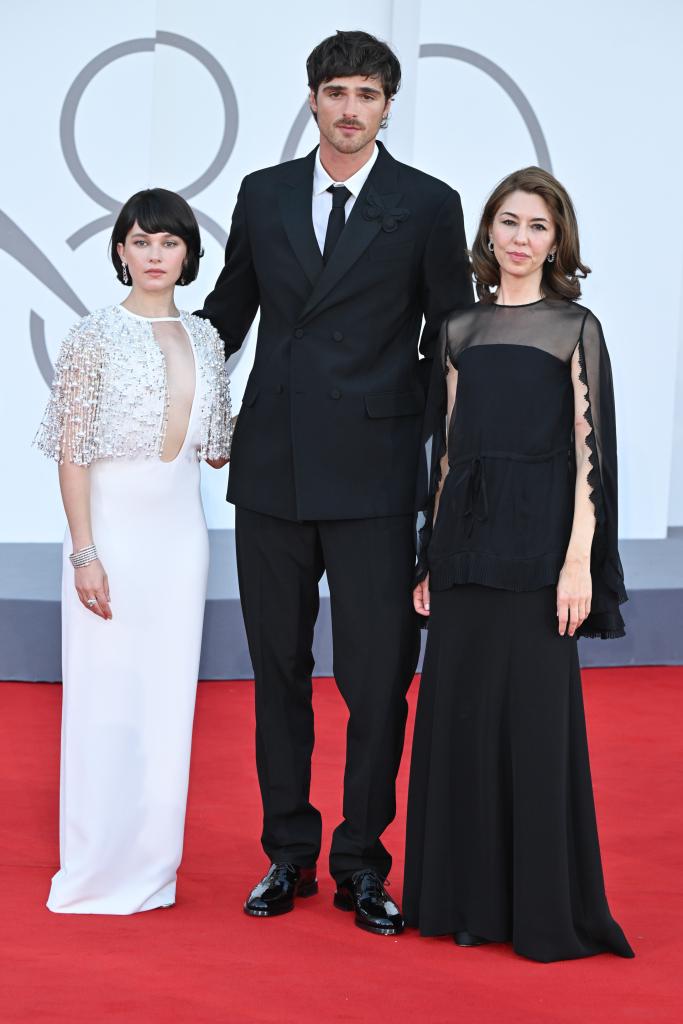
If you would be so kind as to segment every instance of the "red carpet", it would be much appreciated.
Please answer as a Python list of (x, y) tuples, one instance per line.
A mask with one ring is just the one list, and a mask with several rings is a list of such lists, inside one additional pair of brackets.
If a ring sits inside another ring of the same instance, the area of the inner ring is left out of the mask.
[[(632, 962), (607, 956), (544, 966), (522, 960), (505, 947), (458, 950), (449, 939), (420, 939), (413, 931), (396, 940), (366, 935), (331, 906), (332, 885), (321, 862), (321, 893), (285, 917), (267, 921), (249, 919), (240, 912), (243, 897), (267, 866), (259, 847), (259, 802), (253, 762), (252, 686), (245, 682), (200, 685), (185, 856), (176, 908), (122, 919), (52, 916), (43, 906), (57, 861), (57, 813), (60, 686), (0, 683), (1, 826), (0, 830), (0, 1023), (33, 1022), (157, 1024), (219, 1022), (388, 1022), (482, 1024), (667, 1023), (682, 1020), (683, 993), (680, 775), (683, 669), (642, 669), (586, 671), (584, 678), (594, 779), (609, 899), (637, 954)], [(325, 843), (340, 814), (345, 710), (333, 684), (322, 679), (316, 684), (317, 744), (314, 767), (314, 799), (325, 815)], [(400, 897), (407, 757), (400, 777), (399, 818), (386, 837), (396, 856), (391, 892)]]

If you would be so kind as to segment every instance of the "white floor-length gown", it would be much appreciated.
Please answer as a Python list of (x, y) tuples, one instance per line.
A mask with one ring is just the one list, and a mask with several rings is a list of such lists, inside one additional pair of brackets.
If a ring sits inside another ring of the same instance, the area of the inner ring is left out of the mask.
[[(173, 379), (173, 366), (167, 357), (167, 437), (192, 402), (183, 443), (173, 461), (147, 457), (98, 459), (90, 465), (92, 527), (99, 557), (109, 578), (113, 618), (108, 622), (88, 611), (79, 601), (68, 555), (73, 549), (68, 532), (65, 540), (62, 602), (64, 678), (61, 757), (60, 844), (61, 868), (53, 879), (47, 907), (61, 913), (127, 914), (173, 904), (182, 851), (193, 720), (208, 568), (208, 537), (200, 495), (200, 416), (202, 377), (197, 371), (197, 351), (185, 324), (195, 366), (194, 381)], [(160, 347), (166, 322), (179, 318), (149, 318)]]

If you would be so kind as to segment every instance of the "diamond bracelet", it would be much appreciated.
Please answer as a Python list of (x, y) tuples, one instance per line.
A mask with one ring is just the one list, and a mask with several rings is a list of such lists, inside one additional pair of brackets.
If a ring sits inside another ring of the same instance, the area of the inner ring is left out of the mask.
[(71, 563), (74, 568), (83, 567), (98, 559), (97, 551), (94, 544), (71, 554), (70, 553), (69, 558)]

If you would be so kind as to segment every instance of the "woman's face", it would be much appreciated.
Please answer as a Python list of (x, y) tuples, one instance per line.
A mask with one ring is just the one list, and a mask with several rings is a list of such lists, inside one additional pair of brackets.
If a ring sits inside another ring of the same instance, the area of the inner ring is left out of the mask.
[(178, 236), (165, 232), (151, 234), (144, 231), (136, 221), (126, 237), (125, 243), (118, 243), (117, 250), (120, 259), (127, 264), (129, 276), (134, 287), (145, 291), (158, 292), (173, 288), (183, 272), (187, 251), (186, 243)]
[(542, 272), (543, 265), (549, 254), (555, 251), (556, 231), (554, 221), (545, 200), (539, 195), (516, 190), (505, 198), (495, 215), (488, 235), (494, 246), (493, 253), (501, 269), (501, 275), (506, 273), (516, 278), (524, 278)]

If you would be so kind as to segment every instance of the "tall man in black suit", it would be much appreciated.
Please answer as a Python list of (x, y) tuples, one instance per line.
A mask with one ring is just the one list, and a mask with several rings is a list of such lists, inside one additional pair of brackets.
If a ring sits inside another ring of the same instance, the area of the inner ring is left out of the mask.
[(321, 816), (308, 800), (314, 732), (311, 692), (313, 630), (319, 606), (318, 582), (326, 570), (331, 598), (335, 679), (349, 710), (342, 824), (335, 829), (330, 856), (337, 908), (355, 911), (356, 924), (379, 934), (397, 934), (403, 927), (400, 911), (383, 890), (392, 859), (379, 838), (395, 815), (395, 781), (402, 751), (407, 708), (405, 697), (417, 663), (420, 636), (412, 608), (414, 552), (413, 502), (426, 383), (440, 325), (448, 311), (473, 301), (459, 195), (444, 183), (397, 161), (376, 140), (400, 83), (400, 65), (389, 47), (364, 32), (339, 32), (316, 47), (307, 62), (311, 109), (320, 130), (320, 146), (306, 157), (247, 175), (240, 188), (221, 274), (202, 311), (224, 338), (227, 357), (241, 346), (259, 306), (261, 313), (256, 352), (234, 436), (228, 498), (236, 507), (236, 542), (241, 601), (256, 684), (256, 753), (264, 816), (262, 845), (273, 864), (244, 904), (247, 914), (266, 917), (292, 910), (295, 898), (317, 893), (316, 864), (321, 842)]

